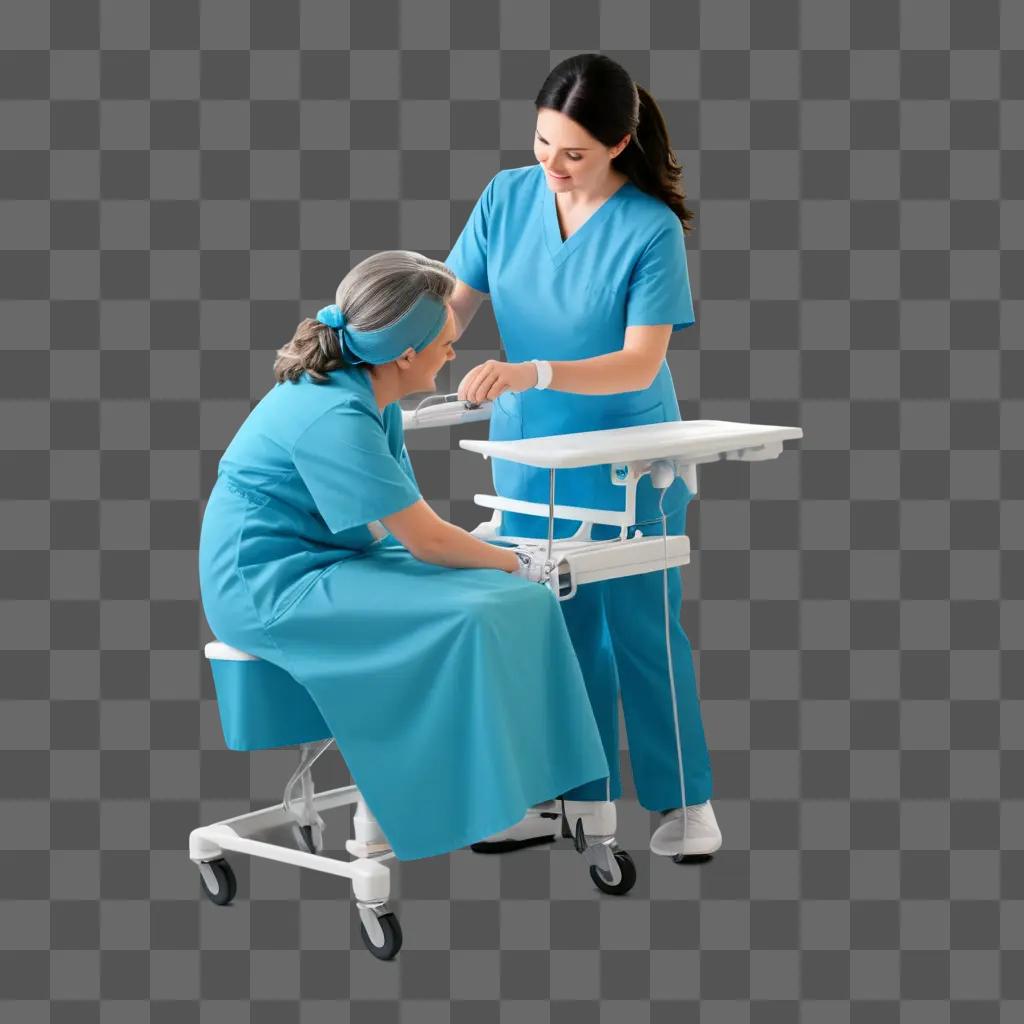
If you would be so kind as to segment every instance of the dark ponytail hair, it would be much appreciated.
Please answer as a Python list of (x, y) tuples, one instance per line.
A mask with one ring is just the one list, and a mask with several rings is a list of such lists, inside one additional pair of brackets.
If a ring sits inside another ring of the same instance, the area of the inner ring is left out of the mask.
[(568, 58), (557, 65), (546, 78), (535, 100), (536, 109), (547, 108), (566, 115), (606, 147), (615, 146), (626, 133), (632, 138), (612, 163), (613, 167), (626, 175), (641, 190), (664, 201), (682, 222), (684, 231), (689, 231), (693, 213), (686, 205), (682, 182), (682, 170), (672, 149), (665, 121), (656, 101), (646, 89), (634, 83), (626, 69), (604, 54), (586, 53)]

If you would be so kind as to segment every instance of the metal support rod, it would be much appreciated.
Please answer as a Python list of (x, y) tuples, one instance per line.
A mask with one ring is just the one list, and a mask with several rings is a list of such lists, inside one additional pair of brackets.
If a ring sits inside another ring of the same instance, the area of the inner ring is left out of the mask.
[(549, 472), (550, 483), (549, 488), (549, 506), (548, 527), (547, 550), (547, 560), (550, 561), (552, 557), (554, 525), (555, 485), (555, 469), (551, 468)]

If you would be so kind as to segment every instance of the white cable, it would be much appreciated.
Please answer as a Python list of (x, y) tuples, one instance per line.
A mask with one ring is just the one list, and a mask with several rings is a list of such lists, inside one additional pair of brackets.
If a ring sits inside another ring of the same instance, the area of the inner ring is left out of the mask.
[(457, 393), (443, 395), (434, 393), (428, 395), (421, 400), (412, 411), (412, 417), (415, 422), (419, 417), (420, 410), (437, 404), (448, 404), (449, 400), (457, 398)]
[(441, 402), (447, 402), (452, 395), (431, 394), (423, 398), (417, 405), (413, 411), (414, 416), (422, 407)]
[(687, 817), (684, 772), (678, 710), (671, 645), (669, 606), (667, 529), (667, 519), (663, 505), (668, 486), (661, 490), (659, 509), (662, 518), (663, 532), (664, 564), (663, 569), (663, 599), (666, 651), (673, 711), (681, 800), (681, 837), (680, 854), (684, 850), (687, 831)]

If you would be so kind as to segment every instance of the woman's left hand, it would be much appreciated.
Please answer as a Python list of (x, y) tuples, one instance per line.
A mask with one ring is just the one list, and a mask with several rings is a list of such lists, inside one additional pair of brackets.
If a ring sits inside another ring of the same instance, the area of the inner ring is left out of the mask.
[(537, 367), (531, 362), (511, 363), (495, 360), (489, 360), (469, 371), (459, 384), (458, 399), (476, 404), (486, 401), (492, 401), (506, 391), (518, 392), (528, 390), (537, 384)]

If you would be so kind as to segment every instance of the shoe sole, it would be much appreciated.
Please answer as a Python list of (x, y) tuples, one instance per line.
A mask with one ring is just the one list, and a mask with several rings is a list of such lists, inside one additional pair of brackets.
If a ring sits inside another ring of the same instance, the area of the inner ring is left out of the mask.
[(716, 841), (706, 842), (702, 845), (698, 845), (694, 848), (687, 850), (684, 856), (709, 856), (719, 850), (722, 844), (720, 840)]
[(694, 865), (707, 863), (713, 859), (714, 855), (710, 854), (689, 854), (685, 855), (679, 854), (674, 855), (671, 859), (676, 864), (681, 864)]
[(506, 840), (491, 842), (477, 842), (470, 845), (470, 849), (474, 852), (486, 854), (491, 853), (505, 853), (540, 844), (554, 842), (556, 838), (555, 833), (517, 840)]
[(652, 854), (659, 856), (671, 856), (675, 858), (682, 857), (709, 857), (720, 849), (722, 845), (721, 840), (705, 840), (703, 843), (687, 842), (687, 849), (685, 853), (671, 853), (667, 851), (663, 853), (655, 850), (651, 849)]

